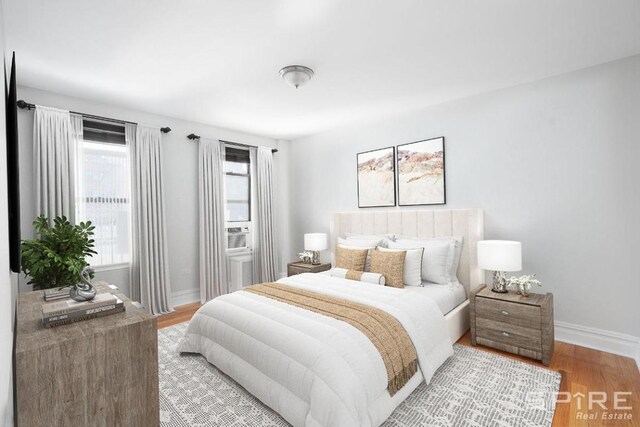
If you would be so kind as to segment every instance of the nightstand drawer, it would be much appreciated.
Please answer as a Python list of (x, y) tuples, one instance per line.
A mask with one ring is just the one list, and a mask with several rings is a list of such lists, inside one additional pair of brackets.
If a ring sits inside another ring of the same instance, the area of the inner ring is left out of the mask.
[(476, 316), (492, 320), (498, 322), (505, 322), (509, 324), (540, 330), (541, 326), (541, 314), (540, 307), (531, 305), (508, 302), (488, 298), (478, 297), (475, 302), (476, 304)]
[(476, 333), (477, 337), (482, 338), (516, 347), (524, 348), (540, 352), (542, 344), (541, 330), (516, 325), (487, 319), (480, 317), (476, 317)]

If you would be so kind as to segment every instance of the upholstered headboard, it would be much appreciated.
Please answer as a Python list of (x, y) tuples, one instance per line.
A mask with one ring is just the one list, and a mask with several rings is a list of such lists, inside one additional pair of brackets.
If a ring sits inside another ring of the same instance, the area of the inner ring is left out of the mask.
[(468, 297), (471, 291), (484, 282), (483, 270), (479, 269), (477, 263), (477, 242), (484, 239), (483, 211), (479, 209), (440, 209), (436, 210), (401, 210), (379, 211), (365, 211), (345, 213), (336, 213), (332, 215), (330, 233), (331, 262), (335, 262), (335, 251), (337, 238), (345, 233), (370, 234), (391, 234), (420, 237), (435, 237), (462, 236), (464, 240), (458, 271), (458, 278), (465, 288)]

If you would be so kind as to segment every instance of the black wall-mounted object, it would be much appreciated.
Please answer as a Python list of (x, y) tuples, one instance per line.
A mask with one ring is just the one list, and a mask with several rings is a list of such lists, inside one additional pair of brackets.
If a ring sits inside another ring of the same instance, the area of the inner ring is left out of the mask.
[(5, 107), (6, 133), (7, 171), (8, 201), (9, 237), (10, 267), (11, 271), (19, 273), (21, 269), (21, 242), (20, 219), (20, 196), (19, 173), (19, 145), (17, 111), (17, 96), (16, 75), (15, 52), (13, 52), (9, 78), (5, 78), (5, 85), (6, 103)]

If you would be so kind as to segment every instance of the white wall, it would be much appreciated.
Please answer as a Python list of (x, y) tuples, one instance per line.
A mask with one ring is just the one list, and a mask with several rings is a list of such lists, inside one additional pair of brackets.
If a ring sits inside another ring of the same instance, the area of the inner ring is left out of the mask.
[[(10, 273), (9, 260), (8, 225), (8, 203), (6, 144), (5, 103), (3, 97), (0, 103), (0, 424), (6, 426), (13, 426), (13, 395), (12, 366), (14, 319), (14, 313), (17, 283), (15, 274)], [(10, 70), (10, 55), (5, 55), (4, 23), (3, 2), (0, 2), (0, 58), (4, 59), (3, 68), (7, 62), (6, 69)], [(4, 79), (4, 71), (2, 75)]]
[[(32, 103), (126, 120), (159, 127), (168, 125), (173, 131), (163, 135), (163, 170), (168, 238), (171, 287), (178, 301), (199, 300), (198, 216), (197, 143), (187, 140), (186, 135), (193, 133), (206, 137), (256, 145), (279, 148), (274, 158), (277, 216), (282, 220), (277, 224), (278, 230), (288, 230), (287, 215), (281, 215), (288, 212), (288, 152), (290, 143), (191, 122), (129, 110), (25, 87), (19, 87), (19, 98)], [(33, 178), (33, 111), (19, 110), (21, 196), (22, 208), (21, 217), (23, 238), (30, 238), (33, 234), (31, 223), (35, 217), (35, 190)], [(128, 291), (128, 269), (120, 268), (116, 270), (97, 273), (97, 278), (110, 281)], [(281, 255), (282, 272), (289, 256)], [(289, 249), (288, 240), (281, 240), (281, 248)], [(283, 239), (288, 235), (280, 232)]]
[(447, 207), (479, 207), (485, 210), (485, 235), (487, 239), (509, 239), (523, 241), (524, 273), (535, 272), (544, 284), (543, 291), (554, 292), (556, 320), (640, 337), (640, 283), (636, 269), (640, 255), (640, 200), (638, 189), (640, 176), (640, 55), (607, 64), (532, 83), (455, 101), (383, 121), (341, 129), (293, 141), (291, 146), (292, 254), (302, 249), (302, 233), (328, 231), (330, 213), (357, 210), (356, 175), (356, 153), (443, 135), (446, 140)]

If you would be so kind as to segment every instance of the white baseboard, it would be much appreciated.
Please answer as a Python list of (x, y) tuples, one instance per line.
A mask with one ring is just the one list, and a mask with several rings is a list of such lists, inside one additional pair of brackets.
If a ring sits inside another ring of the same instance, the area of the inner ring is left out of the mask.
[(556, 340), (615, 354), (631, 358), (635, 360), (640, 371), (640, 337), (589, 327), (559, 321), (555, 321), (555, 338)]
[(196, 302), (200, 302), (200, 289), (189, 289), (184, 291), (173, 292), (171, 295), (171, 302), (174, 307), (192, 303)]

